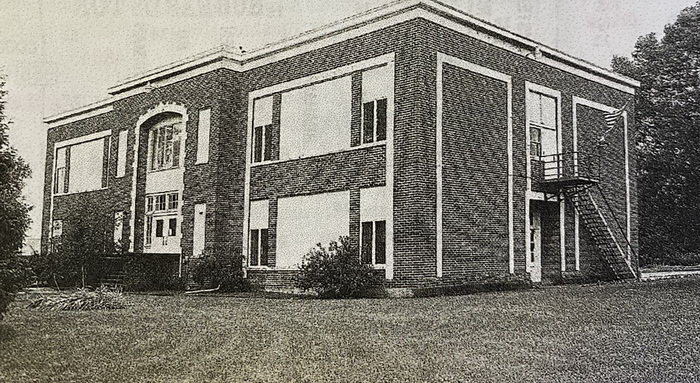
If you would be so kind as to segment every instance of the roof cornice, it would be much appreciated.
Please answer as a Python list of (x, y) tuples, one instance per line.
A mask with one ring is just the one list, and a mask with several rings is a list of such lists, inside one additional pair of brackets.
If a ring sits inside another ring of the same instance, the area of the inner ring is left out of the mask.
[[(150, 86), (161, 86), (221, 68), (241, 72), (326, 46), (366, 33), (402, 22), (418, 18), (426, 19), (470, 35), (487, 42), (552, 66), (632, 94), (640, 85), (639, 81), (632, 79), (573, 56), (470, 15), (463, 11), (436, 0), (396, 0), (389, 3), (286, 39), (275, 42), (245, 53), (238, 52), (230, 46), (224, 45), (215, 48), (125, 79), (108, 89), (111, 98), (102, 102), (107, 103), (148, 91)], [(48, 117), (43, 121), (54, 124), (67, 117), (92, 111), (95, 104)], [(530, 54), (535, 51), (541, 52), (540, 57)]]

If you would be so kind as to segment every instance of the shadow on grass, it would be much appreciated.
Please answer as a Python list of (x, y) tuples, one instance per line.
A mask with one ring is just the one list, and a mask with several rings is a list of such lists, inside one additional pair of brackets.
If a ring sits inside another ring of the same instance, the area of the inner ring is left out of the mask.
[(11, 340), (16, 336), (16, 330), (11, 326), (5, 323), (0, 323), (0, 343)]

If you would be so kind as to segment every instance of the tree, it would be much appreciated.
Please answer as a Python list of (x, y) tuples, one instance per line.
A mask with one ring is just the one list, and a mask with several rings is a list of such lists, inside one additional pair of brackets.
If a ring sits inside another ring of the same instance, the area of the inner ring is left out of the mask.
[(59, 287), (76, 287), (97, 286), (105, 271), (103, 267), (105, 258), (124, 254), (121, 247), (114, 243), (113, 233), (114, 227), (114, 218), (98, 206), (86, 205), (71, 211), (63, 218), (63, 232), (59, 241), (51, 246), (51, 251), (32, 256), (31, 266), (39, 281)]
[(8, 92), (4, 90), (5, 82), (5, 77), (0, 74), (0, 319), (2, 319), (5, 312), (19, 290), (24, 287), (28, 279), (28, 269), (24, 261), (18, 253), (23, 244), (26, 232), (30, 223), (29, 214), (30, 208), (26, 203), (22, 194), (25, 179), (30, 175), (29, 167), (9, 144), (8, 132), (10, 123), (5, 116), (5, 97)]
[(636, 138), (639, 174), (639, 224), (641, 257), (643, 263), (700, 262), (700, 2), (682, 11), (675, 22), (666, 26), (661, 41), (653, 33), (639, 37), (631, 58), (615, 57), (612, 63), (613, 69), (617, 72), (640, 80), (642, 86), (636, 96), (636, 118), (638, 129)]

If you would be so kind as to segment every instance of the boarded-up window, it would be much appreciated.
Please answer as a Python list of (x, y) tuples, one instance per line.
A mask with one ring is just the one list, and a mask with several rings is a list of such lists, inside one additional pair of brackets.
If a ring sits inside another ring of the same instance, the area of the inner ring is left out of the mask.
[(206, 204), (195, 204), (194, 214), (193, 243), (193, 256), (197, 257), (201, 256), (204, 250), (205, 243), (206, 229)]
[(210, 130), (211, 112), (210, 108), (199, 112), (198, 134), (197, 147), (197, 158), (196, 163), (205, 163), (209, 161)]
[(100, 189), (103, 184), (103, 172), (104, 168), (103, 164), (105, 144), (106, 140), (99, 139), (70, 146), (70, 175), (68, 184), (68, 192), (72, 193), (77, 192), (82, 192)]
[(128, 130), (124, 130), (119, 132), (118, 144), (117, 163), (116, 177), (124, 177), (126, 173), (127, 148)]
[(295, 268), (300, 264), (305, 254), (319, 243), (326, 247), (330, 241), (337, 241), (340, 236), (347, 236), (349, 231), (349, 191), (282, 198), (278, 199), (278, 205), (276, 265), (280, 268)]
[(306, 157), (343, 150), (350, 147), (351, 101), (351, 75), (290, 91), (282, 94), (280, 138), (280, 160), (291, 159)]

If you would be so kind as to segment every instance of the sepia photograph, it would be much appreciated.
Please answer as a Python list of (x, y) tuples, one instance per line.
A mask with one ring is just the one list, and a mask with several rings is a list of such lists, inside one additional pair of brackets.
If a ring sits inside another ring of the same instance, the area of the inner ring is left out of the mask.
[(700, 1), (687, 0), (0, 0), (0, 382), (442, 382), (700, 382)]

